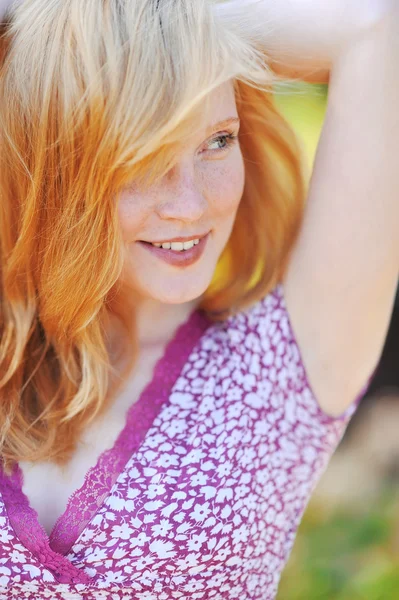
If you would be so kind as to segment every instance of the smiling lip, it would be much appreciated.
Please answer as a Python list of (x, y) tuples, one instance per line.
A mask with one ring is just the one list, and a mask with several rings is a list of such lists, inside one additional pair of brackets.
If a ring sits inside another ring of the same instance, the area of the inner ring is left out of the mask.
[[(162, 260), (172, 265), (180, 267), (185, 267), (193, 264), (199, 260), (203, 253), (209, 236), (209, 233), (200, 239), (198, 244), (187, 250), (181, 251), (177, 251), (154, 246), (150, 243), (142, 241), (137, 242), (142, 248), (146, 249)], [(172, 241), (186, 241), (189, 239), (196, 239), (194, 238), (178, 238)]]
[(155, 241), (148, 242), (144, 241), (147, 243), (164, 243), (171, 242), (169, 243), (176, 242), (185, 242), (197, 239), (201, 240), (202, 238), (206, 236), (209, 232), (205, 234), (194, 234), (191, 236), (182, 237), (178, 237), (171, 239)]

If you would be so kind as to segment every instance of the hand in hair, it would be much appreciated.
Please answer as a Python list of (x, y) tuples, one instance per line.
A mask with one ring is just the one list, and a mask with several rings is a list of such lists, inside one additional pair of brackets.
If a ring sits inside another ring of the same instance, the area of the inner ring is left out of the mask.
[(224, 17), (239, 20), (246, 29), (252, 28), (255, 37), (261, 44), (269, 59), (271, 67), (278, 73), (284, 76), (315, 82), (327, 82), (332, 65), (349, 44), (350, 45), (373, 29), (392, 12), (398, 0), (227, 0), (216, 5), (216, 11)]

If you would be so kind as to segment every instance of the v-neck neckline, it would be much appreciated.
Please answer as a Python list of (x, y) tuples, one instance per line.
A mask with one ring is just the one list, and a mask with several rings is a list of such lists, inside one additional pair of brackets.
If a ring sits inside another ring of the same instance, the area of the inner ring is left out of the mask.
[(192, 311), (187, 319), (177, 327), (172, 338), (166, 345), (162, 355), (155, 364), (150, 382), (145, 387), (136, 402), (131, 405), (127, 412), (125, 424), (112, 447), (102, 452), (98, 458), (96, 464), (86, 472), (83, 484), (69, 496), (65, 511), (58, 518), (49, 536), (39, 521), (38, 514), (23, 491), (23, 473), (18, 463), (14, 467), (12, 475), (6, 476), (0, 466), (0, 493), (6, 507), (10, 523), (17, 538), (24, 547), (32, 552), (41, 563), (52, 571), (59, 582), (89, 583), (91, 579), (87, 574), (75, 567), (66, 557), (69, 552), (112, 492), (112, 488), (124, 471), (127, 461), (136, 453), (161, 410), (169, 398), (172, 389), (185, 363), (202, 335), (212, 323), (203, 311), (197, 308)]

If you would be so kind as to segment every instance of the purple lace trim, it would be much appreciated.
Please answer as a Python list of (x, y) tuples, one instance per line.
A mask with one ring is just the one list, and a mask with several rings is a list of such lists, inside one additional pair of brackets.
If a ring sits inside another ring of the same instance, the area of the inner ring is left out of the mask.
[(22, 491), (21, 469), (15, 467), (10, 478), (0, 468), (0, 478), (1, 492), (7, 511), (9, 519), (16, 535), (20, 541), (40, 562), (44, 567), (48, 568), (59, 583), (78, 583), (89, 584), (92, 580), (86, 573), (78, 569), (66, 558), (56, 553), (50, 548), (46, 531), (37, 520), (37, 512), (30, 507), (27, 497)]
[(113, 486), (132, 454), (136, 452), (163, 405), (168, 401), (172, 387), (195, 345), (203, 333), (212, 323), (202, 311), (194, 310), (187, 320), (178, 327), (173, 338), (166, 346), (163, 354), (154, 367), (152, 379), (142, 392), (137, 402), (132, 405), (128, 411), (125, 425), (112, 448), (105, 451), (100, 455), (95, 466), (89, 469), (81, 487), (73, 492), (69, 498), (65, 512), (58, 518), (49, 537), (38, 521), (38, 513), (29, 505), (29, 501), (22, 490), (23, 484), (23, 472), (17, 464), (11, 477), (6, 477), (0, 467), (0, 481), (1, 491), (13, 529), (22, 544), (34, 554), (54, 575), (60, 583), (88, 583), (92, 581), (90, 577), (75, 567), (65, 556), (110, 494)]

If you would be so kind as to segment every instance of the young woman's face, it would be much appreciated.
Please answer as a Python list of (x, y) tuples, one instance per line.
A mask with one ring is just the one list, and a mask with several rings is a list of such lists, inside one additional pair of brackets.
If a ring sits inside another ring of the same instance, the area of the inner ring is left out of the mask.
[[(229, 238), (244, 188), (245, 170), (238, 139), (231, 139), (227, 136), (237, 136), (239, 129), (238, 115), (232, 82), (226, 82), (211, 94), (212, 107), (210, 120), (199, 133), (195, 134), (182, 150), (177, 164), (164, 177), (161, 182), (143, 193), (133, 185), (126, 187), (120, 198), (118, 214), (126, 248), (126, 259), (122, 278), (136, 298), (157, 300), (164, 303), (184, 303), (201, 296), (211, 282), (218, 259)], [(157, 248), (145, 242), (167, 242), (180, 237), (195, 240), (200, 239), (200, 243), (192, 248), (179, 252), (175, 249)], [(230, 118), (235, 119), (228, 123), (219, 123)]]

